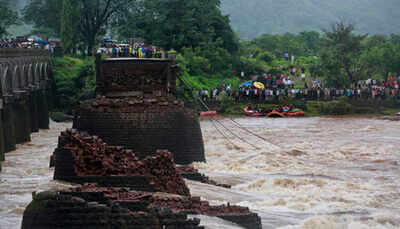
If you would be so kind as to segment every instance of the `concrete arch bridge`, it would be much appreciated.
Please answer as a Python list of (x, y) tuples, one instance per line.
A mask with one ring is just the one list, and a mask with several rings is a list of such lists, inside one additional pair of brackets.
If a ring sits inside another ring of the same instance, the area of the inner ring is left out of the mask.
[(46, 50), (24, 49), (0, 49), (0, 161), (4, 161), (4, 154), (15, 150), (15, 145), (30, 141), (30, 133), (39, 131), (39, 129), (49, 129), (49, 105), (52, 95), (53, 76), (52, 71), (52, 60), (50, 52)]

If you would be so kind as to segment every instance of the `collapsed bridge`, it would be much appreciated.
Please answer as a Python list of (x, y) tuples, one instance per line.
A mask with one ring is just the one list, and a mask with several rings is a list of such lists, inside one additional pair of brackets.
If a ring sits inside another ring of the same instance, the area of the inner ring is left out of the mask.
[(203, 139), (197, 114), (194, 110), (186, 108), (183, 102), (176, 99), (176, 81), (177, 67), (174, 55), (168, 59), (148, 59), (126, 58), (97, 59), (97, 78), (96, 99), (84, 102), (79, 108), (74, 124), (74, 128), (81, 130), (100, 137), (109, 144), (121, 146), (134, 150), (141, 159), (148, 156), (160, 149), (165, 149), (172, 152), (176, 164), (189, 164), (196, 161), (205, 161)]
[(73, 189), (47, 192), (33, 195), (33, 200), (25, 210), (21, 229), (55, 229), (109, 228), (124, 229), (131, 228), (154, 229), (204, 229), (199, 219), (190, 219), (188, 214), (203, 215), (221, 218), (238, 224), (249, 229), (261, 229), (261, 218), (246, 207), (226, 205), (213, 206), (199, 197), (192, 197), (183, 177), (191, 177), (208, 184), (219, 185), (212, 182), (192, 168), (186, 165), (196, 161), (205, 161), (203, 140), (197, 113), (176, 98), (176, 81), (177, 67), (174, 54), (168, 59), (145, 59), (123, 58), (102, 59), (97, 57), (97, 79), (96, 98), (85, 101), (78, 107), (74, 122), (74, 129), (63, 132), (59, 138), (58, 147), (53, 153), (51, 165), (55, 167), (54, 179), (70, 182), (83, 185)]

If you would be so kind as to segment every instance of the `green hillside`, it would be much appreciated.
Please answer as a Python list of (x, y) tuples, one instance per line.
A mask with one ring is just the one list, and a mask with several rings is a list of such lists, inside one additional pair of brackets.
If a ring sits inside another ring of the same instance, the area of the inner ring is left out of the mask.
[[(290, 32), (295, 33), (307, 30), (319, 30), (329, 27), (331, 23), (342, 19), (355, 24), (358, 32), (373, 34), (383, 34), (400, 33), (400, 26), (397, 25), (400, 20), (400, 0), (221, 0), (223, 12), (231, 16), (231, 23), (236, 32), (244, 39), (251, 39), (259, 36), (265, 33), (280, 33)], [(15, 0), (14, 4), (18, 9), (22, 9), (31, 0)], [(10, 31), (14, 34), (26, 33), (27, 27), (15, 27)]]
[(400, 27), (397, 25), (400, 20), (400, 0), (306, 0), (222, 0), (222, 9), (224, 13), (230, 15), (232, 25), (242, 38), (246, 39), (250, 39), (265, 33), (281, 33), (290, 32), (295, 33), (307, 30), (319, 30), (329, 27), (331, 23), (342, 19), (355, 24), (358, 32), (373, 34), (383, 34), (400, 33)]

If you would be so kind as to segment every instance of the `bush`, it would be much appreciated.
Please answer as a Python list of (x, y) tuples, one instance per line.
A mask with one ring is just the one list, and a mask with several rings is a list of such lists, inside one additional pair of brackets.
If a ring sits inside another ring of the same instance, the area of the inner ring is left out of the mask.
[(273, 55), (269, 52), (265, 51), (267, 52), (264, 52), (258, 55), (258, 59), (259, 59), (267, 63), (271, 63), (274, 59)]
[(337, 100), (329, 102), (321, 103), (321, 112), (322, 114), (333, 115), (341, 115), (348, 114), (352, 113), (352, 106), (349, 104), (343, 101)]
[(248, 75), (246, 76), (260, 74), (267, 72), (267, 68), (263, 63), (263, 61), (257, 59), (241, 57), (240, 60), (240, 69), (237, 69), (246, 73)]
[(73, 113), (74, 108), (79, 102), (79, 98), (88, 91), (94, 90), (96, 82), (94, 62), (94, 59), (90, 58), (85, 59), (81, 59), (68, 56), (55, 58), (54, 65), (54, 75), (56, 90), (56, 109), (69, 113)]
[(327, 102), (313, 101), (308, 101), (306, 105), (307, 111), (312, 115), (322, 115), (320, 114), (327, 115), (342, 115), (354, 113), (354, 110), (351, 104), (350, 104), (344, 100), (336, 100)]

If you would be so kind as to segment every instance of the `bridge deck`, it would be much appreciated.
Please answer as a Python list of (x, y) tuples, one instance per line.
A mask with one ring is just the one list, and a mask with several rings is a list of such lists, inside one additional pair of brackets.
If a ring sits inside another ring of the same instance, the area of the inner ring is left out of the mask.
[(167, 62), (171, 60), (164, 58), (132, 58), (126, 57), (128, 58), (109, 58), (102, 60), (103, 62), (106, 61), (111, 61), (109, 62), (118, 61), (129, 61), (146, 62)]

